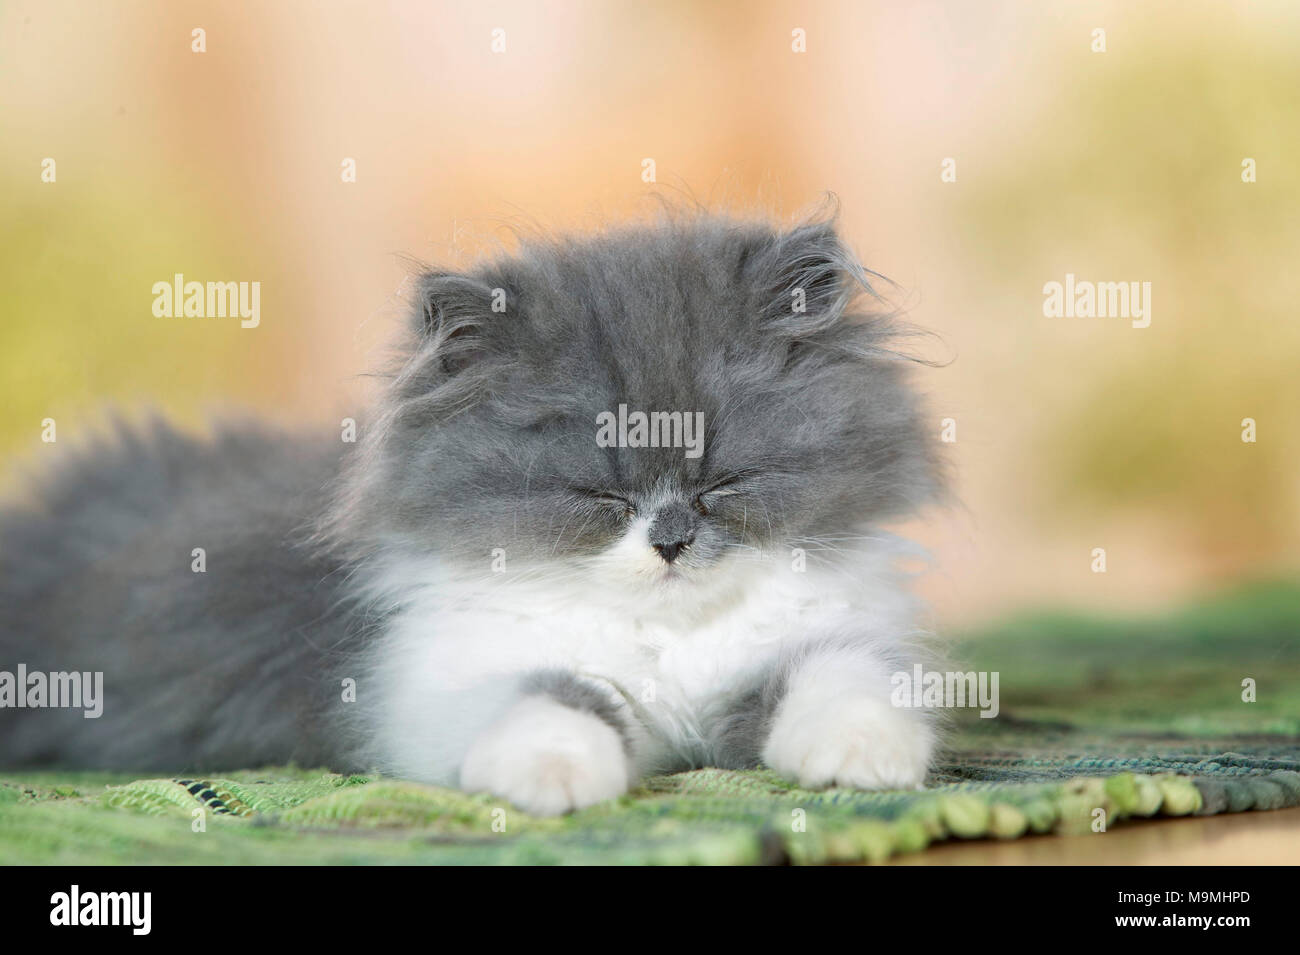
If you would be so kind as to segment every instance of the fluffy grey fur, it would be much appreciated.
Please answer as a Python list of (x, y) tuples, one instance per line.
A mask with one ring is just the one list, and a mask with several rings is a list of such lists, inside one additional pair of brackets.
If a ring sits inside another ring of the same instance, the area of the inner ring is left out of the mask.
[[(745, 501), (760, 508), (761, 518), (741, 527), (741, 508), (718, 496), (692, 550), (698, 562), (718, 557), (727, 543), (768, 543), (795, 529), (809, 538), (842, 529), (849, 517), (886, 518), (910, 513), (936, 490), (934, 447), (919, 431), (917, 403), (893, 347), (898, 330), (885, 316), (846, 315), (847, 305), (867, 288), (866, 275), (826, 222), (782, 232), (726, 219), (694, 218), (527, 246), (523, 253), (463, 274), (428, 273), (419, 282), (415, 338), (350, 482), (335, 528), (352, 546), (428, 548), (430, 544), (476, 558), (504, 540), (520, 555), (590, 553), (606, 548), (621, 529), (624, 512), (601, 495), (633, 505), (667, 482), (680, 490), (686, 508), (723, 479), (745, 484)], [(702, 410), (709, 425), (704, 456), (691, 460), (679, 448), (603, 449), (592, 440), (595, 416), (624, 403), (632, 408)], [(504, 292), (505, 313), (492, 312), (493, 289)], [(802, 289), (806, 311), (792, 311), (794, 289)]]
[[(432, 271), (420, 277), (408, 340), (358, 446), (276, 433), (251, 425), (222, 426), (209, 441), (186, 437), (161, 424), (117, 434), (63, 461), (46, 476), (34, 503), (0, 515), (0, 669), (104, 671), (105, 715), (89, 721), (76, 710), (0, 710), (0, 763), (204, 772), (288, 760), (348, 769), (365, 764), (371, 754), (340, 722), (339, 681), (378, 648), (391, 605), (376, 603), (365, 585), (372, 567), (396, 559), (430, 554), (486, 569), (489, 551), (505, 541), (520, 559), (565, 561), (604, 551), (642, 506), (663, 507), (662, 544), (690, 543), (675, 558), (688, 572), (701, 573), (736, 549), (833, 536), (851, 521), (909, 514), (938, 487), (932, 441), (925, 440), (889, 319), (858, 307), (867, 277), (826, 221), (781, 231), (762, 224), (702, 215), (673, 217), (589, 237), (527, 241), (518, 253), (463, 273)], [(634, 409), (703, 410), (707, 427), (704, 455), (691, 460), (678, 449), (600, 448), (593, 439), (593, 419), (622, 403)], [(737, 689), (735, 710), (713, 729), (719, 762), (753, 765), (783, 684), (779, 672), (755, 687)], [(568, 674), (542, 672), (527, 687), (625, 728), (597, 692)], [(205, 548), (207, 573), (191, 572), (191, 551)]]
[[(305, 543), (327, 500), (324, 488), (338, 464), (336, 448), (246, 426), (222, 428), (211, 441), (193, 440), (157, 423), (141, 433), (125, 430), (72, 456), (47, 474), (35, 504), (0, 515), (0, 669), (103, 671), (105, 700), (102, 717), (88, 720), (76, 709), (0, 709), (0, 762), (6, 765), (43, 763), (130, 769), (230, 768), (291, 759), (310, 765), (340, 760), (320, 683), (333, 649), (341, 649), (350, 635), (339, 564)], [(205, 549), (207, 573), (191, 572), (194, 548)]]
[(625, 718), (611, 702), (609, 696), (592, 683), (563, 670), (550, 669), (533, 671), (522, 681), (521, 692), (526, 695), (538, 693), (543, 694), (568, 707), (593, 714), (614, 728), (622, 739), (625, 750), (631, 751), (632, 741), (628, 734)]

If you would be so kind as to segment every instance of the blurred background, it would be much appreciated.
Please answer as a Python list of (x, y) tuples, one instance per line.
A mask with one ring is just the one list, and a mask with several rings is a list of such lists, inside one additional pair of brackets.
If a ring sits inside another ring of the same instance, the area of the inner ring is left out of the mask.
[[(5, 0), (0, 10), (0, 447), (8, 466), (41, 454), (41, 419), (55, 417), (61, 445), (103, 425), (103, 407), (158, 407), (195, 428), (213, 411), (248, 408), (286, 422), (331, 426), (360, 407), (399, 316), (407, 256), (455, 265), (508, 240), (511, 222), (574, 229), (648, 212), (650, 191), (689, 195), (709, 204), (790, 218), (834, 191), (847, 238), (868, 266), (896, 281), (912, 321), (940, 334), (925, 353), (950, 365), (919, 371), (938, 433), (953, 418), (957, 506), (906, 527), (935, 553), (935, 570), (921, 584), (943, 624), (972, 625), (1029, 604), (1137, 611), (1245, 580), (1293, 574), (1300, 559), (1300, 327), (1294, 310), (1300, 298), (1300, 6), (1291, 3), (769, 2), (548, 3), (80, 2)], [(179, 272), (194, 280), (260, 281), (262, 323), (154, 317), (152, 285)], [(1151, 282), (1151, 327), (1135, 330), (1125, 318), (1044, 318), (1043, 285), (1069, 273), (1086, 280)], [(1257, 442), (1240, 440), (1245, 417), (1257, 421)], [(1093, 573), (1093, 548), (1106, 548), (1106, 573)], [(1257, 182), (1242, 182), (1243, 159), (1255, 159)], [(643, 159), (654, 159), (657, 183), (643, 182)], [(43, 161), (54, 159), (56, 181), (42, 181)]]

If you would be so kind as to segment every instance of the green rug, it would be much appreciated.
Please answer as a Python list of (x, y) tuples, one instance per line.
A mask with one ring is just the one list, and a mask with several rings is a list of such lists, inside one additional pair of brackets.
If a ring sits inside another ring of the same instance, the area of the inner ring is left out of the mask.
[[(960, 710), (949, 746), (923, 792), (804, 791), (766, 771), (702, 770), (653, 778), (624, 798), (555, 820), (533, 819), (496, 799), (379, 777), (345, 776), (281, 767), (214, 775), (141, 780), (122, 774), (0, 773), (0, 861), (13, 864), (238, 863), (634, 864), (877, 861), (949, 838), (1016, 838), (1029, 833), (1089, 833), (1133, 818), (1263, 810), (1300, 805), (1300, 588), (1262, 584), (1173, 615), (1141, 620), (1109, 620), (1057, 614), (1030, 615), (970, 637), (960, 649), (961, 668), (1000, 672), (1001, 712), (995, 720)], [(1255, 680), (1255, 702), (1244, 702), (1242, 682)]]

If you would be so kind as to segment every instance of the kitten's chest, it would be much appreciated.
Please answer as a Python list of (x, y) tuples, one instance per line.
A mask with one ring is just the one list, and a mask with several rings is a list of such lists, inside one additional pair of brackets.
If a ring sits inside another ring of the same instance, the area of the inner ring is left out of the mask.
[(746, 606), (714, 619), (687, 624), (645, 620), (606, 620), (601, 628), (575, 643), (571, 649), (578, 669), (620, 683), (622, 690), (649, 704), (703, 705), (715, 697), (727, 695), (753, 671), (763, 668), (795, 629), (789, 614), (768, 607)]
[(582, 603), (484, 602), (472, 608), (445, 609), (414, 623), (422, 633), (421, 644), (440, 661), (439, 667), (460, 686), (470, 685), (480, 676), (542, 668), (561, 668), (609, 685), (620, 697), (659, 712), (668, 722), (701, 719), (723, 701), (748, 688), (789, 643), (824, 629), (817, 622), (827, 616), (824, 608), (808, 605), (785, 594), (754, 594), (717, 613), (682, 619), (632, 615)]
[(771, 586), (747, 588), (744, 596), (712, 612), (673, 616), (623, 612), (579, 595), (518, 588), (487, 594), (443, 587), (409, 603), (393, 617), (378, 661), (396, 712), (422, 712), (439, 700), (453, 701), (455, 712), (405, 722), (444, 723), (468, 718), (458, 710), (473, 709), (487, 720), (501, 703), (500, 691), (531, 670), (556, 669), (573, 673), (608, 689), (611, 701), (625, 708), (642, 771), (710, 764), (716, 759), (710, 748), (718, 726), (769, 675), (776, 660), (795, 645), (863, 625), (859, 604), (845, 596), (827, 597), (828, 588), (796, 589), (777, 580)]

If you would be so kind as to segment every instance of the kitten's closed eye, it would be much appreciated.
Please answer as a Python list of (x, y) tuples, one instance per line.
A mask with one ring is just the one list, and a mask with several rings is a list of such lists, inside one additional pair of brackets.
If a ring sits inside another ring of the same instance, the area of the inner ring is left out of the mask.
[(708, 515), (712, 507), (717, 505), (724, 498), (744, 493), (746, 489), (746, 482), (750, 480), (758, 473), (756, 469), (747, 469), (743, 471), (732, 472), (716, 480), (694, 498), (694, 506), (701, 514)]
[(571, 488), (571, 493), (586, 505), (604, 508), (620, 513), (624, 517), (630, 518), (636, 514), (636, 508), (631, 500), (621, 495), (607, 491), (588, 488)]

